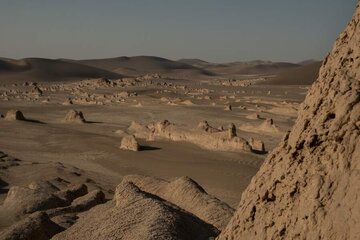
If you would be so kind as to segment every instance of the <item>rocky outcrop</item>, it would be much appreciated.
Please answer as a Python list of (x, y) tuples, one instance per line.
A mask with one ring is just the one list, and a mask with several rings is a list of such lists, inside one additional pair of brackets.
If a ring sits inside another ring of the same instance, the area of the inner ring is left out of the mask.
[(70, 228), (59, 234), (55, 235), (53, 239), (60, 239), (64, 240), (69, 239), (94, 239), (98, 240), (105, 239), (162, 239), (166, 240), (177, 239), (208, 239), (215, 236), (219, 233), (216, 228), (187, 212), (175, 205), (157, 196), (142, 190), (136, 184), (126, 181), (124, 181), (117, 186), (114, 199), (108, 203), (98, 206), (81, 216), (79, 220)]
[(71, 123), (85, 123), (86, 121), (82, 112), (81, 111), (73, 110), (69, 110), (64, 119), (64, 122)]
[(274, 123), (273, 119), (269, 118), (270, 119), (265, 119), (261, 124), (245, 123), (240, 126), (239, 129), (243, 131), (259, 133), (271, 135), (271, 136), (278, 135), (283, 133), (278, 126)]
[(355, 15), (345, 30), (337, 40), (333, 49), (323, 63), (318, 79), (311, 88), (299, 112), (297, 120), (291, 132), (286, 136), (278, 147), (268, 156), (263, 165), (243, 194), (236, 213), (226, 228), (221, 234), (219, 239), (358, 239), (360, 234), (360, 176), (359, 172), (360, 162), (360, 67), (360, 9), (358, 5)]
[(0, 233), (0, 239), (7, 240), (22, 240), (26, 239), (37, 240), (48, 240), (54, 235), (65, 229), (59, 226), (55, 223), (51, 221), (46, 213), (41, 212), (37, 212), (30, 215), (24, 219), (11, 226), (11, 227)]
[(140, 146), (137, 141), (135, 137), (132, 135), (127, 135), (122, 138), (120, 146), (120, 149), (132, 151), (138, 151), (140, 150)]
[(27, 187), (13, 186), (9, 190), (3, 204), (0, 209), (10, 210), (17, 215), (20, 215), (28, 213), (33, 213), (33, 212), (66, 205), (66, 202), (62, 199), (56, 196), (50, 192), (38, 189), (32, 189)]
[(212, 225), (221, 230), (225, 227), (233, 214), (234, 210), (225, 203), (210, 195), (197, 183), (189, 177), (182, 177), (169, 181), (163, 180), (158, 178), (135, 175), (129, 175), (124, 177), (123, 182), (132, 182), (142, 190), (158, 196), (176, 205), (200, 218), (202, 220)]
[(247, 141), (236, 134), (236, 128), (234, 124), (229, 124), (228, 129), (217, 129), (212, 127), (205, 121), (200, 122), (195, 129), (190, 129), (175, 125), (167, 120), (154, 122), (145, 126), (138, 123), (132, 123), (128, 130), (133, 132), (136, 137), (145, 138), (149, 140), (160, 139), (165, 139), (173, 141), (181, 141), (193, 143), (207, 150), (220, 151), (251, 151), (251, 147)]
[(265, 146), (263, 141), (257, 139), (251, 138), (249, 139), (249, 143), (253, 151), (260, 153), (264, 153), (266, 152), (265, 150)]
[(26, 119), (21, 111), (17, 110), (9, 110), (6, 114), (4, 119), (10, 121), (22, 120), (22, 121), (26, 120)]
[[(76, 217), (76, 214), (88, 210), (97, 205), (105, 202), (105, 196), (103, 192), (97, 189), (88, 193), (87, 186), (83, 184), (71, 184), (60, 177), (49, 181), (35, 181), (30, 183), (27, 187), (17, 186), (12, 186), (7, 193), (7, 195), (2, 205), (0, 205), (0, 218), (6, 218), (9, 223), (2, 222), (3, 226), (7, 227), (4, 234), (11, 237), (5, 239), (50, 239), (45, 238), (41, 235), (37, 238), (32, 232), (40, 231), (44, 227), (58, 224), (62, 230), (71, 226), (75, 222), (63, 221), (69, 217)], [(38, 215), (41, 212), (46, 215)], [(16, 229), (17, 233), (11, 229)], [(51, 217), (51, 221), (47, 218)], [(17, 238), (18, 235), (22, 237)]]

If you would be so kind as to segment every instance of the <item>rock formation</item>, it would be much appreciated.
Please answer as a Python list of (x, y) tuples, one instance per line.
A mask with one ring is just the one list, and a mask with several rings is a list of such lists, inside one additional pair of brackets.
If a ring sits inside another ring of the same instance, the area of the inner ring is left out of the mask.
[(87, 173), (75, 167), (58, 163), (46, 163), (38, 164), (37, 162), (23, 161), (10, 156), (0, 151), (0, 192), (1, 196), (0, 213), (0, 239), (32, 239), (36, 240), (49, 239), (55, 234), (68, 228), (75, 223), (79, 213), (86, 211), (97, 205), (105, 202), (105, 193), (109, 193), (109, 187), (107, 190), (88, 177)]
[(22, 121), (26, 120), (26, 119), (21, 111), (17, 110), (9, 110), (6, 114), (4, 119), (9, 121), (22, 120)]
[(226, 111), (232, 111), (232, 106), (230, 105), (226, 105), (224, 109)]
[(21, 240), (26, 239), (43, 240), (47, 240), (64, 229), (52, 221), (50, 219), (46, 213), (42, 212), (37, 212), (30, 215), (24, 219), (18, 222), (7, 229), (1, 232), (0, 233), (0, 239), (9, 240)]
[(265, 146), (263, 141), (257, 139), (251, 138), (249, 139), (249, 143), (251, 147), (254, 152), (265, 153)]
[(190, 178), (186, 177), (181, 177), (171, 181), (167, 181), (157, 178), (134, 175), (129, 175), (124, 177), (123, 181), (132, 182), (142, 190), (158, 196), (174, 204), (191, 213), (210, 224), (221, 230), (226, 226), (234, 211), (230, 206), (216, 198), (207, 194), (205, 190), (200, 185)]
[(177, 239), (208, 239), (216, 236), (219, 232), (216, 228), (170, 202), (164, 199), (143, 190), (133, 182), (124, 181), (117, 186), (114, 199), (105, 204), (100, 205), (83, 214), (77, 222), (69, 229), (59, 234), (55, 235), (53, 239), (60, 239), (64, 240), (69, 239), (94, 239), (98, 240), (105, 239), (162, 239), (166, 240)]
[(220, 151), (251, 151), (251, 148), (248, 142), (244, 139), (236, 135), (236, 128), (234, 124), (230, 124), (227, 130), (222, 129), (220, 130), (212, 127), (205, 121), (200, 122), (195, 129), (190, 129), (178, 126), (166, 120), (151, 123), (146, 126), (133, 122), (129, 128), (129, 131), (132, 131), (136, 137), (145, 138), (149, 140), (160, 139), (166, 139), (174, 141), (183, 141), (192, 143), (209, 150)]
[(140, 147), (135, 137), (136, 136), (130, 135), (126, 135), (128, 136), (123, 137), (121, 141), (120, 148), (120, 149), (134, 151), (139, 151), (140, 149)]
[(244, 131), (259, 133), (259, 132), (262, 133), (270, 135), (278, 135), (282, 133), (279, 127), (274, 123), (273, 119), (269, 118), (270, 119), (266, 119), (260, 124), (244, 123), (238, 128)]
[(85, 123), (86, 121), (84, 117), (82, 112), (80, 111), (74, 110), (70, 110), (66, 115), (64, 119), (64, 122), (73, 123)]
[(219, 239), (358, 239), (360, 234), (360, 207), (359, 203), (360, 185), (360, 176), (359, 172), (360, 160), (360, 57), (360, 9), (358, 5), (355, 15), (344, 31), (337, 40), (332, 51), (323, 62), (319, 77), (309, 91), (305, 100), (300, 109), (297, 120), (292, 130), (275, 150), (268, 156), (263, 165), (243, 194), (237, 211), (227, 227), (221, 234)]
[(250, 114), (247, 116), (245, 117), (248, 119), (254, 120), (261, 119), (259, 114), (255, 113), (251, 114)]

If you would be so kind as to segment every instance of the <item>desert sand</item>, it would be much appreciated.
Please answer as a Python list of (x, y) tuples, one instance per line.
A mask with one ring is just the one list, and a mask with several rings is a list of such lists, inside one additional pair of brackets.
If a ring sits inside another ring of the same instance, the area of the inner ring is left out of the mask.
[[(359, 64), (360, 10), (359, 6), (352, 20), (336, 42), (332, 51), (323, 62), (319, 74), (315, 74), (318, 63), (308, 65), (260, 61), (216, 64), (197, 59), (183, 59), (178, 61), (146, 56), (83, 60), (57, 59), (0, 59), (0, 239), (218, 239), (357, 239), (360, 233), (358, 198), (360, 178), (358, 172), (360, 156), (360, 104)], [(320, 76), (310, 87), (314, 75)]]
[[(267, 154), (281, 139), (283, 133), (290, 129), (296, 118), (296, 111), (293, 113), (287, 109), (297, 109), (304, 98), (307, 90), (304, 86), (279, 86), (246, 84), (237, 86), (217, 85), (212, 83), (212, 76), (194, 80), (162, 76), (159, 72), (135, 77), (121, 77), (113, 79), (104, 78), (66, 79), (50, 81), (43, 79), (37, 82), (29, 76), (28, 81), (1, 81), (0, 112), (4, 117), (0, 122), (0, 146), (3, 153), (21, 160), (9, 163), (0, 171), (3, 184), (1, 198), (3, 209), (10, 209), (0, 216), (0, 226), (1, 230), (22, 228), (22, 224), (30, 224), (26, 216), (31, 216), (32, 221), (41, 225), (41, 221), (57, 225), (65, 229), (76, 222), (76, 216), (91, 207), (77, 207), (77, 198), (68, 200), (52, 198), (58, 191), (62, 192), (76, 184), (85, 184), (88, 190), (75, 197), (89, 196), (85, 206), (106, 202), (114, 197), (116, 186), (128, 175), (134, 174), (159, 178), (169, 181), (186, 176), (206, 189), (206, 193), (213, 197), (232, 212), (240, 199), (241, 193), (246, 187), (259, 168)], [(49, 192), (46, 186), (44, 196), (31, 200), (23, 200), (25, 209), (13, 209), (7, 206), (9, 193), (15, 193), (13, 198), (23, 198), (34, 191), (28, 186), (33, 182), (41, 186), (50, 184), (57, 187)], [(266, 119), (272, 119), (276, 129), (276, 134), (271, 134), (272, 126), (266, 126), (259, 130), (256, 126), (266, 123)], [(206, 233), (215, 236), (219, 234), (219, 225), (212, 222), (205, 221), (216, 228)], [(227, 214), (228, 218), (216, 220), (221, 222), (222, 229), (232, 214)], [(104, 194), (106, 200), (98, 202), (96, 194)], [(39, 211), (46, 211), (48, 219), (42, 215), (30, 215)], [(26, 202), (33, 202), (37, 207), (28, 207)], [(182, 206), (170, 199), (175, 206), (184, 210)], [(260, 118), (249, 119), (248, 116), (254, 114)], [(10, 227), (20, 221), (26, 221), (18, 226)], [(208, 217), (214, 218), (212, 210)], [(242, 128), (247, 124), (253, 128)], [(202, 215), (195, 215), (203, 221)], [(48, 205), (52, 201), (57, 203)], [(274, 111), (275, 108), (283, 111)]]

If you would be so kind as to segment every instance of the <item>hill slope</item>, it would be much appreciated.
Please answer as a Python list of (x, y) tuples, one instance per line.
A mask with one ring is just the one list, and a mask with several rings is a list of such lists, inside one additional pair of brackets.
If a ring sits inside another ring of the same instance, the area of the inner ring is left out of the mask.
[(178, 74), (182, 75), (186, 74), (191, 75), (191, 74), (198, 75), (206, 75), (204, 76), (214, 75), (211, 72), (188, 64), (159, 57), (149, 56), (136, 56), (134, 57), (123, 57), (100, 59), (80, 60), (76, 61), (76, 62), (90, 66), (95, 67), (125, 75), (137, 75), (157, 73), (164, 74)]
[(195, 59), (189, 58), (187, 59), (179, 59), (178, 62), (179, 62), (191, 65), (197, 67), (202, 68), (210, 66), (215, 64), (216, 63), (212, 63), (199, 59)]
[(258, 75), (275, 74), (288, 69), (299, 67), (301, 65), (291, 63), (281, 62), (272, 62), (256, 61), (251, 62), (237, 62), (222, 64), (212, 65), (205, 68), (206, 69), (213, 72), (218, 74), (235, 75), (252, 75), (254, 74)]
[(294, 68), (281, 72), (275, 77), (268, 81), (264, 82), (264, 84), (286, 85), (310, 85), (318, 78), (319, 74), (319, 70), (321, 66), (321, 62), (315, 62), (317, 63), (313, 63), (306, 65)]
[(25, 58), (27, 59), (16, 60), (4, 59), (0, 59), (0, 81), (4, 82), (9, 81), (62, 81), (79, 79), (88, 78), (98, 78), (102, 77), (111, 78), (118, 78), (123, 77), (119, 74), (100, 69), (84, 65), (74, 62), (67, 62), (60, 60), (55, 60), (39, 58)]

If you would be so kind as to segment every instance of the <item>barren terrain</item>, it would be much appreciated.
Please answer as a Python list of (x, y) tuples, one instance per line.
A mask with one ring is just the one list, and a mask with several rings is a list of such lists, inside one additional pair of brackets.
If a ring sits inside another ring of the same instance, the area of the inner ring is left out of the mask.
[(332, 51), (324, 61), (318, 74), (319, 62), (296, 64), (279, 62), (259, 61), (216, 64), (197, 59), (183, 59), (178, 61), (146, 56), (83, 60), (60, 59), (56, 60), (32, 58), (16, 60), (0, 58), (0, 239), (167, 239), (357, 239), (359, 232), (359, 208), (357, 202), (359, 190), (359, 87), (359, 30), (360, 12), (359, 6), (352, 20), (336, 42)]

